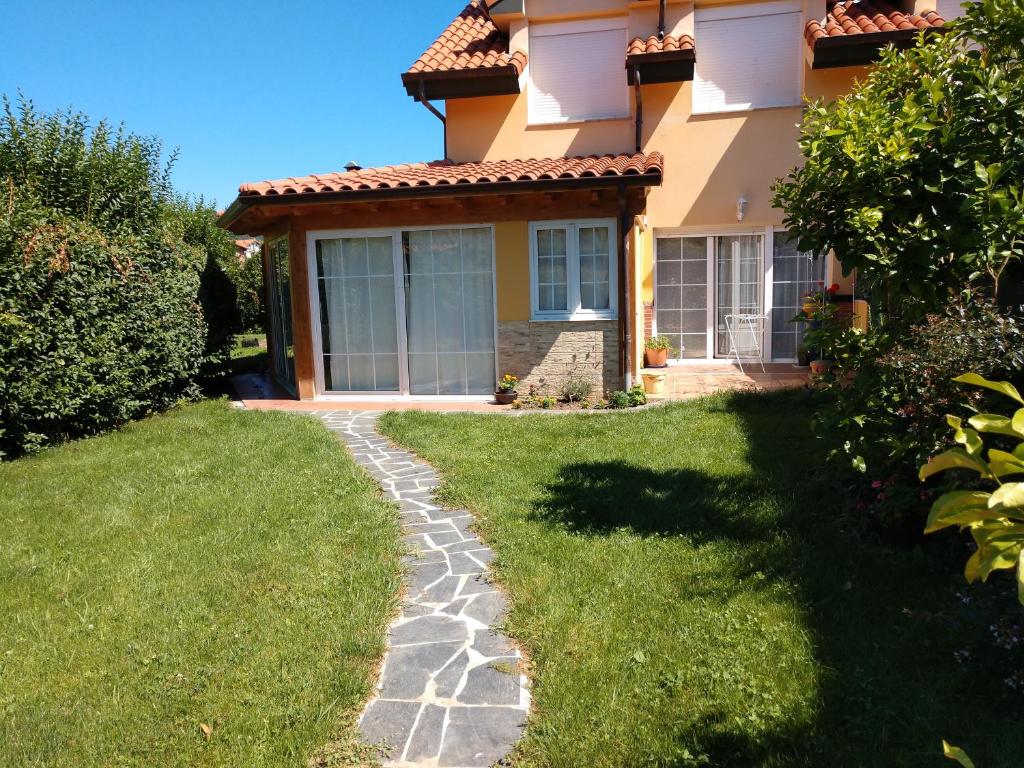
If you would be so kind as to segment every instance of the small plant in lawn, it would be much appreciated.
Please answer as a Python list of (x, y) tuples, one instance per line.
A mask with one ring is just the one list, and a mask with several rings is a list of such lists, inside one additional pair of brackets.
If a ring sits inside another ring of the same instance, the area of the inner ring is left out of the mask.
[(559, 390), (560, 397), (564, 402), (573, 403), (579, 403), (586, 400), (592, 393), (594, 389), (594, 382), (589, 376), (579, 370), (573, 370), (563, 382)]
[(631, 386), (627, 393), (628, 405), (631, 407), (637, 407), (647, 403), (647, 397), (646, 392), (643, 386), (639, 384)]
[[(972, 373), (957, 377), (954, 381), (977, 386), (998, 392), (1016, 401), (1020, 406), (1011, 417), (989, 413), (978, 413), (968, 419), (966, 427), (959, 417), (949, 416), (948, 421), (954, 432), (954, 439), (959, 445), (934, 457), (920, 469), (920, 480), (951, 469), (961, 469), (976, 472), (985, 486), (996, 486), (993, 492), (972, 488), (951, 491), (939, 497), (932, 506), (925, 530), (927, 535), (951, 526), (969, 530), (977, 548), (964, 567), (968, 582), (985, 581), (994, 570), (1017, 568), (1018, 599), (1024, 605), (1024, 481), (1006, 482), (1004, 478), (1024, 475), (1024, 399), (1009, 382), (994, 382)], [(991, 446), (986, 452), (981, 433), (1018, 443), (1010, 452)]]
[(630, 407), (630, 399), (628, 394), (624, 391), (620, 390), (615, 390), (609, 397), (608, 407), (615, 409), (622, 409)]

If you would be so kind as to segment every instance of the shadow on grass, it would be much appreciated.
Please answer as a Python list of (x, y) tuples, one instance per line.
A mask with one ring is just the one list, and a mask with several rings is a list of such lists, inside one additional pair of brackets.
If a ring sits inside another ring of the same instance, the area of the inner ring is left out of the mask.
[(820, 683), (813, 722), (751, 737), (745, 729), (713, 714), (705, 716), (699, 745), (715, 765), (945, 766), (939, 747), (942, 737), (961, 742), (987, 768), (1014, 766), (1024, 746), (1018, 720), (1024, 709), (1007, 695), (998, 661), (978, 659), (973, 669), (958, 666), (953, 654), (959, 647), (980, 648), (988, 621), (983, 614), (969, 615), (955, 594), (960, 558), (949, 540), (932, 542), (914, 553), (886, 549), (841, 526), (838, 513), (841, 500), (830, 497), (808, 424), (813, 402), (805, 392), (764, 394), (738, 393), (703, 405), (739, 419), (746, 439), (746, 460), (751, 470), (740, 476), (714, 476), (690, 469), (656, 469), (618, 461), (575, 462), (562, 467), (532, 512), (533, 519), (586, 536), (605, 536), (625, 529), (641, 537), (684, 536), (696, 545), (722, 541), (739, 549), (740, 567), (719, 578), (709, 592), (710, 605), (737, 592), (759, 588), (744, 576), (758, 572), (796, 586), (798, 604), (814, 644)]

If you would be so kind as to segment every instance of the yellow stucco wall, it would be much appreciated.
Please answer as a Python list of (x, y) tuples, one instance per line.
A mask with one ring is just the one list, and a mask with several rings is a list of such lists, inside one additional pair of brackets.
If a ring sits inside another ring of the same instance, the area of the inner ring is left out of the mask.
[(501, 288), (497, 293), (497, 305), (496, 310), (498, 322), (525, 321), (530, 320), (529, 238), (527, 221), (513, 221), (494, 224), (496, 283)]

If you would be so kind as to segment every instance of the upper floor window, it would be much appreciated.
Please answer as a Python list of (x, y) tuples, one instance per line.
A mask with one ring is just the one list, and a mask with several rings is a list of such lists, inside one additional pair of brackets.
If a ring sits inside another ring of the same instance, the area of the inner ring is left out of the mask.
[(756, 108), (800, 105), (800, 70), (802, 63), (801, 11), (799, 2), (783, 1), (696, 9), (695, 39), (699, 49), (693, 86), (693, 114), (745, 110)]
[(963, 0), (935, 0), (935, 9), (944, 20), (949, 21), (964, 15), (965, 10), (962, 6)]
[(611, 319), (616, 318), (616, 227), (613, 219), (563, 222), (547, 221), (531, 223), (530, 227), (532, 316), (534, 320)]
[(589, 21), (534, 25), (530, 26), (529, 55), (528, 117), (529, 124), (549, 124), (588, 120), (628, 117), (630, 112), (628, 88), (623, 69), (623, 58), (627, 43), (626, 23), (623, 19)]

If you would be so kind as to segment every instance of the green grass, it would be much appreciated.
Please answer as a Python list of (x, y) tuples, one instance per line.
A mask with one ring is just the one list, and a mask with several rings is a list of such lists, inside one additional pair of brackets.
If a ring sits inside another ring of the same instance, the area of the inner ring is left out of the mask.
[[(310, 417), (237, 411), (222, 402), (206, 402), (132, 424), (117, 433), (80, 441), (0, 467), (0, 766), (300, 766), (320, 750), (349, 745), (355, 716), (368, 695), (399, 584), (400, 554), (396, 514), (335, 439)], [(208, 741), (199, 724), (213, 728)]]
[[(496, 569), (514, 603), (507, 627), (532, 657), (535, 709), (515, 764), (525, 766), (943, 766), (941, 738), (966, 747), (981, 768), (1020, 766), (1024, 753), (1023, 700), (1001, 681), (1023, 654), (996, 648), (988, 631), (992, 611), (978, 605), (994, 586), (965, 587), (960, 570), (963, 554), (951, 535), (914, 552), (890, 550), (841, 529), (838, 500), (815, 479), (817, 446), (806, 427), (810, 406), (803, 392), (755, 396), (723, 396), (636, 413), (512, 418), (405, 412), (385, 416), (383, 430), (439, 467), (445, 479), (441, 492), (448, 503), (468, 506), (480, 514), (480, 532), (497, 552)], [(954, 651), (969, 650), (971, 660), (958, 664)], [(1001, 605), (1013, 607), (1013, 594), (1000, 594)], [(957, 592), (973, 596), (966, 607)]]
[(236, 336), (234, 346), (232, 347), (230, 363), (226, 374), (231, 376), (249, 373), (259, 373), (265, 371), (268, 363), (266, 346), (242, 346), (242, 340), (249, 340), (266, 341), (266, 334), (259, 334), (247, 333)]

